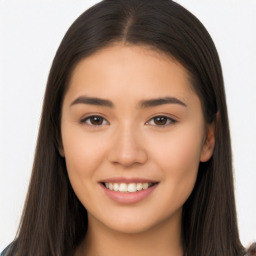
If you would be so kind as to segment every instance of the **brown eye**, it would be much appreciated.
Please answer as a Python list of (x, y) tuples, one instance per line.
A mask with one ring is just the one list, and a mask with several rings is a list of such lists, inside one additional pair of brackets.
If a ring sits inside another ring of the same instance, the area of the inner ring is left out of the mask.
[(91, 124), (94, 125), (101, 125), (103, 122), (103, 118), (102, 117), (94, 116), (89, 118)]
[(90, 116), (86, 118), (82, 120), (81, 119), (81, 123), (85, 123), (92, 126), (99, 126), (104, 125), (108, 122), (102, 117), (100, 116)]
[(154, 120), (155, 124), (158, 125), (165, 125), (167, 123), (168, 119), (165, 117), (155, 117)]
[(169, 117), (163, 116), (157, 116), (149, 120), (146, 124), (148, 124), (156, 126), (163, 126), (163, 127), (168, 125), (176, 123), (176, 120), (173, 119)]

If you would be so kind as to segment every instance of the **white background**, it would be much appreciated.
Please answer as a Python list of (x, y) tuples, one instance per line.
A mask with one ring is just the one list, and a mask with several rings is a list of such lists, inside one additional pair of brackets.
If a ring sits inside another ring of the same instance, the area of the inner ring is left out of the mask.
[[(40, 117), (42, 100), (48, 74), (53, 57), (64, 34), (73, 21), (87, 8), (98, 1), (64, 0), (46, 1), (0, 0), (0, 251), (13, 240), (18, 226), (29, 181)], [(256, 238), (256, 98), (256, 4), (255, 0), (178, 0), (201, 20), (213, 37), (219, 53), (223, 68), (231, 128), (234, 162), (236, 195), (239, 227), (242, 243), (246, 246)]]

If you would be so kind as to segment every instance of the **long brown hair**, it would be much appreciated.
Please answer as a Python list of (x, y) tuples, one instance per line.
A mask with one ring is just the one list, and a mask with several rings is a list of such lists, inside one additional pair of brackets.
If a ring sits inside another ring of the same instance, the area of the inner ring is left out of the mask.
[(66, 170), (65, 159), (60, 156), (58, 151), (61, 141), (60, 126), (62, 102), (69, 83), (70, 76), (78, 61), (115, 42), (121, 42), (134, 45), (147, 45), (170, 56), (180, 62), (189, 72), (192, 85), (201, 101), (206, 122), (216, 122), (216, 143), (212, 158), (206, 163), (200, 163), (196, 184), (192, 193), (183, 208), (182, 224), (183, 240), (183, 248), (186, 255), (221, 256), (240, 256), (245, 253), (239, 239), (234, 194), (230, 137), (225, 94), (221, 67), (217, 51), (211, 38), (207, 31), (197, 18), (180, 5), (170, 0), (105, 0), (92, 7), (82, 14), (72, 25), (67, 32), (60, 45), (53, 62), (49, 76), (45, 96), (31, 180), (21, 222), (12, 255), (43, 256), (57, 256), (70, 255), (85, 236), (87, 231), (87, 214), (86, 210), (77, 198), (70, 184)]

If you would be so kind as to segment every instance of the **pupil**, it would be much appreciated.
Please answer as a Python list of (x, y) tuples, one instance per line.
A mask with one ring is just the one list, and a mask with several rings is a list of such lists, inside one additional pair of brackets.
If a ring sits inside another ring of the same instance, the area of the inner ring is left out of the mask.
[(103, 118), (95, 116), (96, 117), (91, 117), (91, 123), (95, 125), (99, 125), (102, 124)]
[(155, 123), (158, 125), (162, 125), (166, 124), (167, 120), (166, 117), (156, 117), (155, 119)]

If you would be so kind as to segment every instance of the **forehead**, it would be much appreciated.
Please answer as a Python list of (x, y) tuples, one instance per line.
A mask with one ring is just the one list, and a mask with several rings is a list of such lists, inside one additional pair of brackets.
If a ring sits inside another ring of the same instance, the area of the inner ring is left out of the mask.
[(134, 97), (139, 96), (152, 97), (156, 94), (164, 94), (168, 93), (179, 94), (180, 97), (186, 97), (186, 94), (192, 94), (192, 87), (187, 70), (177, 61), (169, 56), (161, 52), (146, 46), (139, 46), (115, 44), (102, 49), (91, 55), (81, 60), (74, 69), (72, 73), (67, 94), (72, 94), (74, 97), (81, 93), (90, 94), (100, 94), (105, 97), (117, 95), (124, 95)]

